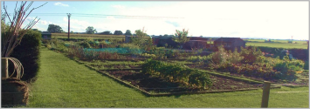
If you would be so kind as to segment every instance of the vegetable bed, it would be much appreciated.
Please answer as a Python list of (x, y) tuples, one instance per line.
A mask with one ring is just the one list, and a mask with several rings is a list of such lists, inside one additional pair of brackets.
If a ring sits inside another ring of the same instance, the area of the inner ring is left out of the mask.
[(163, 93), (167, 92), (171, 93), (178, 92), (185, 92), (206, 91), (224, 91), (222, 90), (228, 91), (232, 91), (236, 90), (245, 89), (262, 88), (264, 84), (246, 82), (244, 81), (240, 81), (233, 79), (211, 75), (210, 74), (210, 79), (211, 77), (213, 83), (211, 87), (208, 90), (190, 88), (182, 87), (179, 83), (166, 81), (157, 77), (152, 77), (151, 75), (138, 72), (134, 71), (107, 71), (109, 74), (124, 81), (131, 82), (129, 83), (143, 90), (150, 92), (159, 93)]

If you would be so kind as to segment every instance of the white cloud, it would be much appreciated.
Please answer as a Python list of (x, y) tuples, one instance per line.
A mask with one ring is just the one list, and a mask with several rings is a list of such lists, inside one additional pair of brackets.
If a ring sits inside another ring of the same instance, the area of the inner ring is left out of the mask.
[(118, 9), (125, 9), (125, 6), (119, 5), (112, 5), (111, 7)]
[[(135, 25), (135, 26), (144, 24), (148, 26), (150, 32), (159, 33), (171, 31), (173, 33), (175, 29), (180, 29), (184, 28), (189, 29), (189, 33), (195, 36), (201, 35), (212, 36), (233, 36), (244, 37), (248, 36), (267, 37), (275, 37), (279, 38), (288, 37), (292, 35), (302, 37), (308, 37), (308, 31), (309, 29), (308, 24), (309, 14), (307, 2), (209, 2), (201, 1), (199, 2), (182, 2), (169, 5), (144, 8), (134, 7), (126, 7), (126, 9), (120, 10), (116, 13), (122, 15), (145, 16), (159, 16), (178, 17), (182, 17), (185, 19), (170, 19), (168, 18), (157, 21), (144, 22), (144, 20), (136, 20)], [(179, 27), (173, 27), (164, 23), (164, 21), (171, 21), (179, 24)], [(124, 25), (131, 24), (131, 22), (124, 22)]]
[(54, 2), (54, 5), (59, 6), (69, 7), (69, 5), (68, 4), (64, 4), (60, 2), (56, 2), (55, 4)]

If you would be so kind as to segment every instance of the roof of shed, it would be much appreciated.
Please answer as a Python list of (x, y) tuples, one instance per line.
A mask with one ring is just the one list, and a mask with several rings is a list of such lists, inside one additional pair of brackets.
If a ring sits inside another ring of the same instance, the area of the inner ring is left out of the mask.
[(221, 38), (217, 39), (213, 42), (233, 42), (237, 40), (241, 40), (244, 41), (240, 38)]

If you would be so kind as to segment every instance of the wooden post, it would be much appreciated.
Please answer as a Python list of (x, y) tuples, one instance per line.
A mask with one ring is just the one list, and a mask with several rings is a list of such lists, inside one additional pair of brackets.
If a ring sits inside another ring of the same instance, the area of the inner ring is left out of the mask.
[(68, 17), (68, 41), (70, 38), (70, 21), (71, 13), (67, 13)]
[(1, 69), (2, 75), (1, 73), (3, 79), (4, 77), (5, 79), (9, 77), (8, 72), (8, 59), (6, 58), (2, 58), (1, 61), (2, 67), (1, 65)]
[(268, 106), (269, 95), (270, 91), (270, 87), (271, 83), (267, 81), (264, 82), (263, 94), (262, 99), (261, 108), (267, 108)]

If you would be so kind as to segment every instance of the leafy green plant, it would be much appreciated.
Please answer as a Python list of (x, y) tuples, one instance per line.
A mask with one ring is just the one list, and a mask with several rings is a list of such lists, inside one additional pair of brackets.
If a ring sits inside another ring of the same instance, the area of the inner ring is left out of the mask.
[(296, 80), (297, 76), (296, 75), (296, 71), (300, 71), (303, 70), (304, 66), (304, 62), (300, 60), (289, 60), (289, 57), (287, 56), (286, 55), (283, 59), (283, 61), (278, 63), (274, 66), (274, 69), (281, 72), (282, 73), (279, 73), (276, 77), (279, 79)]
[(250, 48), (248, 49), (241, 47), (240, 57), (241, 56), (244, 58), (240, 61), (243, 63), (247, 63), (251, 64), (258, 61), (261, 61), (259, 57), (264, 55), (262, 53), (259, 49), (258, 49), (255, 47)]
[(180, 44), (180, 48), (182, 48), (182, 44), (183, 46), (187, 41), (191, 40), (187, 37), (188, 33), (188, 30), (183, 29), (182, 31), (178, 30), (176, 30), (176, 32), (173, 38), (174, 41)]
[(212, 86), (212, 82), (208, 74), (191, 69), (184, 65), (180, 64), (172, 64), (164, 63), (159, 61), (151, 60), (147, 60), (142, 66), (142, 73), (147, 74), (149, 74), (156, 77), (159, 77), (168, 81), (173, 82), (181, 83), (183, 86), (191, 88), (200, 88), (207, 89), (211, 87)]
[(215, 64), (222, 64), (222, 63), (227, 61), (228, 57), (228, 54), (223, 47), (224, 46), (219, 46), (218, 49), (218, 51), (212, 54), (211, 53), (212, 58), (212, 62)]

